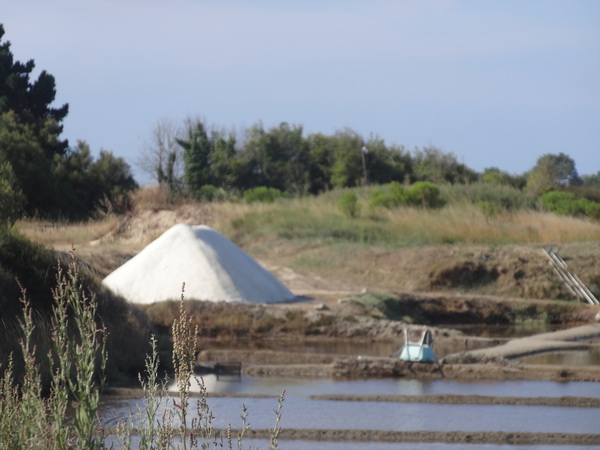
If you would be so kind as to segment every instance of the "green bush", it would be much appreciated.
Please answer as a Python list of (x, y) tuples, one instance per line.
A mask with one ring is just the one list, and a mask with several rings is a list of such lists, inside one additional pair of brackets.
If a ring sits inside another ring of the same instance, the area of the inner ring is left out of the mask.
[(384, 207), (390, 209), (406, 204), (407, 198), (406, 190), (403, 185), (398, 182), (394, 181), (381, 188), (378, 188), (372, 191), (370, 205), (372, 207)]
[(531, 209), (535, 207), (535, 199), (516, 187), (483, 182), (476, 182), (478, 183), (464, 184), (444, 185), (440, 187), (442, 197), (449, 203), (467, 203), (478, 204), (483, 201), (496, 206), (501, 210), (516, 211), (516, 210)]
[(338, 203), (340, 210), (347, 216), (353, 218), (357, 217), (360, 213), (360, 206), (358, 202), (358, 198), (356, 194), (352, 192), (348, 192), (343, 194)]
[(426, 182), (417, 182), (407, 188), (398, 182), (394, 181), (382, 188), (376, 189), (372, 192), (371, 197), (370, 206), (377, 207), (395, 208), (403, 205), (416, 206), (420, 206), (430, 208), (442, 207), (445, 202), (442, 198), (440, 190), (434, 183)]
[(223, 201), (229, 198), (228, 194), (223, 188), (219, 188), (212, 185), (204, 185), (196, 191), (194, 196), (196, 200), (209, 202), (218, 201)]
[(263, 203), (272, 203), (276, 200), (284, 197), (284, 194), (279, 190), (275, 188), (271, 188), (263, 186), (259, 186), (245, 191), (244, 194), (244, 200), (248, 203), (260, 202)]
[(444, 202), (441, 196), (440, 190), (436, 184), (429, 182), (419, 181), (410, 186), (406, 191), (407, 196), (406, 200), (407, 204), (431, 208), (435, 208), (443, 206)]
[(600, 220), (600, 203), (595, 202), (587, 200), (584, 206), (585, 210), (585, 214), (589, 217), (595, 219)]
[(550, 191), (539, 197), (539, 202), (544, 210), (560, 215), (565, 215), (576, 216), (585, 214), (584, 199), (577, 199), (572, 193), (557, 191)]

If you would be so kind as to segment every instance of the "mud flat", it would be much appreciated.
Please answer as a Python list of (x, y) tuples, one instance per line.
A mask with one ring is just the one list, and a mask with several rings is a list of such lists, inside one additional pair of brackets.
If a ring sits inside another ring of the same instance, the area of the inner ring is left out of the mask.
[[(503, 432), (423, 431), (393, 431), (359, 430), (354, 429), (342, 430), (302, 429), (283, 429), (278, 440), (296, 440), (342, 442), (391, 442), (440, 443), (530, 445), (600, 445), (600, 434)], [(271, 434), (271, 430), (257, 430), (249, 429), (244, 434), (244, 438), (268, 439)], [(232, 429), (232, 434), (236, 435), (236, 431)]]
[(305, 377), (309, 378), (320, 377), (367, 378), (382, 378), (386, 377), (399, 378), (439, 379), (441, 378), (465, 381), (497, 380), (558, 381), (564, 382), (571, 381), (600, 382), (600, 366), (573, 366), (535, 365), (504, 365), (496, 363), (474, 364), (447, 364), (440, 367), (433, 364), (413, 364), (388, 358), (362, 358), (360, 359), (341, 359), (332, 364), (294, 364), (278, 365), (274, 364), (264, 365), (256, 364), (245, 367), (243, 371), (246, 375), (254, 377)]

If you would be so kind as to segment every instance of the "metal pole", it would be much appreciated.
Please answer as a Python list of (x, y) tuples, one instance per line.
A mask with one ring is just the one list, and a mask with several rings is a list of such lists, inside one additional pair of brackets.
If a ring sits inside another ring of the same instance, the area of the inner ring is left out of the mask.
[(365, 154), (368, 153), (368, 148), (367, 150), (366, 146), (363, 146), (361, 150), (362, 159), (364, 174), (365, 182), (365, 186), (368, 185), (368, 180), (366, 164)]

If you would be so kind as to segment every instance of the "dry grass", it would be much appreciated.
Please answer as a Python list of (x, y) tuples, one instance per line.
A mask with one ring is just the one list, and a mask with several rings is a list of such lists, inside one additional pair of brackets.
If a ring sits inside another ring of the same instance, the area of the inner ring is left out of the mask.
[(426, 210), (406, 208), (383, 213), (394, 234), (421, 235), (424, 242), (437, 243), (486, 244), (498, 245), (516, 243), (564, 243), (596, 240), (600, 239), (600, 223), (586, 219), (558, 216), (549, 213), (528, 211), (514, 212), (507, 212), (493, 217), (489, 217), (476, 208), (463, 205), (464, 206), (451, 206), (438, 210)]
[[(218, 203), (184, 203), (167, 205), (169, 209), (160, 209), (164, 204), (157, 192), (145, 192), (145, 201), (152, 209), (141, 209), (143, 202), (137, 205), (135, 214), (119, 219), (111, 218), (95, 223), (77, 224), (36, 232), (37, 224), (29, 222), (20, 223), (25, 233), (52, 246), (76, 244), (78, 256), (94, 267), (101, 277), (106, 276), (176, 223), (206, 224), (218, 230), (256, 258), (272, 266), (289, 267), (304, 275), (318, 274), (321, 279), (343, 283), (345, 291), (370, 287), (413, 290), (431, 289), (431, 280), (457, 270), (467, 271), (470, 265), (479, 271), (481, 254), (492, 257), (485, 264), (488, 270), (498, 269), (500, 276), (494, 284), (467, 287), (470, 291), (498, 295), (524, 296), (557, 298), (560, 284), (548, 277), (547, 264), (540, 249), (550, 244), (573, 252), (573, 264), (578, 265), (584, 250), (600, 240), (600, 223), (587, 219), (568, 217), (533, 211), (512, 211), (489, 215), (476, 206), (465, 202), (449, 204), (439, 209), (403, 207), (392, 209), (369, 207), (369, 189), (354, 189), (361, 204), (361, 214), (354, 218), (346, 216), (338, 207), (338, 201), (344, 190), (330, 192), (320, 196), (278, 201), (272, 204)], [(600, 279), (593, 271), (596, 266), (596, 256), (591, 255), (582, 265), (574, 267), (576, 273), (596, 292), (600, 287)], [(95, 246), (86, 245), (90, 240), (102, 234), (111, 235)], [(527, 259), (530, 263), (516, 262)]]
[(549, 243), (564, 243), (600, 240), (600, 223), (589, 219), (558, 216), (549, 213), (529, 211), (505, 212), (491, 217), (472, 205), (452, 205), (439, 209), (427, 209), (404, 207), (389, 210), (384, 208), (370, 209), (365, 202), (361, 208), (363, 212), (359, 218), (346, 217), (338, 208), (334, 201), (334, 197), (325, 195), (321, 197), (297, 199), (271, 204), (248, 205), (238, 204), (215, 204), (215, 215), (221, 230), (237, 242), (250, 242), (275, 237), (286, 239), (314, 239), (399, 247), (440, 244), (480, 244), (491, 245)]
[(104, 236), (115, 229), (121, 220), (118, 216), (110, 215), (98, 220), (91, 220), (84, 222), (67, 223), (30, 220), (22, 220), (17, 222), (16, 226), (22, 234), (35, 241), (52, 248), (67, 250), (74, 246), (75, 247), (87, 246), (92, 242)]

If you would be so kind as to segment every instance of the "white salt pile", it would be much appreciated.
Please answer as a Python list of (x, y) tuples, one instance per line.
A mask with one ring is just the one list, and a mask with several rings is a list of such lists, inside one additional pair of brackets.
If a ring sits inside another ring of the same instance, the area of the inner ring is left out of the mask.
[(103, 284), (131, 302), (147, 304), (168, 299), (176, 299), (180, 297), (182, 284), (185, 283), (185, 298), (190, 299), (233, 302), (274, 303), (294, 300), (294, 296), (278, 279), (260, 265), (257, 261), (224, 236), (206, 226), (191, 226), (180, 224), (171, 228), (145, 248), (137, 255), (103, 279)]

